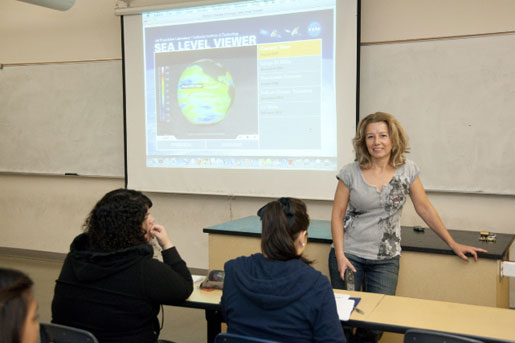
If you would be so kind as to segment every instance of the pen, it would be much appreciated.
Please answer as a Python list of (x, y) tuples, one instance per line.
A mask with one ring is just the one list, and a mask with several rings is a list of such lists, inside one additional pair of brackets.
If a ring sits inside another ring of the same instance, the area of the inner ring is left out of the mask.
[(357, 313), (358, 312), (360, 314), (364, 315), (364, 311), (359, 308), (356, 307), (355, 309)]

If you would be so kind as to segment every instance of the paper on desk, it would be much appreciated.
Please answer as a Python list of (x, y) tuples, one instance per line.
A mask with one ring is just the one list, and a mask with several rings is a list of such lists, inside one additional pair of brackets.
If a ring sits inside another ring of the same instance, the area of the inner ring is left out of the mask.
[(206, 276), (198, 275), (192, 275), (192, 278), (194, 283), (200, 281), (202, 281), (205, 277)]
[(354, 300), (350, 299), (350, 296), (346, 294), (336, 293), (335, 292), (335, 297), (339, 319), (344, 321), (348, 321), (352, 312), (355, 303)]

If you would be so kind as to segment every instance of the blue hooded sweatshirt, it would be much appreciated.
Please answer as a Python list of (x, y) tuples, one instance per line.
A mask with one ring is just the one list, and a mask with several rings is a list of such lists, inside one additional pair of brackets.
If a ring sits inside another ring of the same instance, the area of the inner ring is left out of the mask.
[(226, 262), (223, 294), (221, 302), (223, 315), (228, 327), (228, 332), (279, 341), (301, 343), (306, 342), (334, 342), (345, 343), (346, 341), (337, 313), (334, 294), (327, 277), (298, 259), (283, 261), (265, 259), (262, 254), (255, 254), (248, 257), (242, 257)]

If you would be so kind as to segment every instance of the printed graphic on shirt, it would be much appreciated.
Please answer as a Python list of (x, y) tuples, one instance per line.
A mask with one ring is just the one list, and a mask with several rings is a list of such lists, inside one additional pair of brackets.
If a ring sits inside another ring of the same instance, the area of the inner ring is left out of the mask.
[(409, 189), (410, 185), (408, 178), (402, 178), (398, 176), (394, 176), (388, 185), (392, 188), (386, 195), (385, 204), (385, 211), (388, 213), (392, 213), (396, 211), (402, 207), (406, 201), (406, 198), (409, 193)]
[(357, 211), (353, 208), (349, 206), (349, 209), (346, 214), (344, 218), (343, 223), (344, 229), (348, 232), (352, 231), (354, 219), (358, 217), (361, 213), (362, 212)]
[(395, 214), (394, 216), (388, 217), (380, 220), (378, 224), (379, 228), (383, 233), (379, 247), (377, 259), (385, 259), (390, 258), (394, 256), (400, 252), (400, 233), (396, 229), (395, 225), (393, 223), (398, 219), (393, 219), (399, 215)]
[(382, 201), (387, 217), (380, 219), (378, 224), (379, 228), (383, 233), (379, 247), (377, 258), (382, 259), (390, 258), (397, 255), (400, 251), (400, 229), (394, 224), (400, 220), (401, 211), (400, 210), (405, 203), (409, 192), (410, 184), (408, 178), (403, 178), (398, 176), (394, 176), (388, 185), (388, 189), (384, 192)]

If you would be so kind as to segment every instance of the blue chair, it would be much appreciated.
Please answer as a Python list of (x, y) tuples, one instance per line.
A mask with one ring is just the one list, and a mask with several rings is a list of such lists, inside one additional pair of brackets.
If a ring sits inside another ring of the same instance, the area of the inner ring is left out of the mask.
[(278, 343), (280, 342), (270, 340), (253, 337), (245, 336), (236, 334), (226, 333), (219, 333), (215, 338), (215, 339), (214, 343)]
[(51, 323), (40, 323), (40, 343), (71, 343), (69, 342), (77, 343), (98, 343), (98, 341), (94, 335), (88, 331), (72, 327)]
[(457, 335), (434, 331), (415, 329), (409, 329), (405, 332), (404, 339), (404, 343), (482, 343), (482, 341), (470, 338)]

